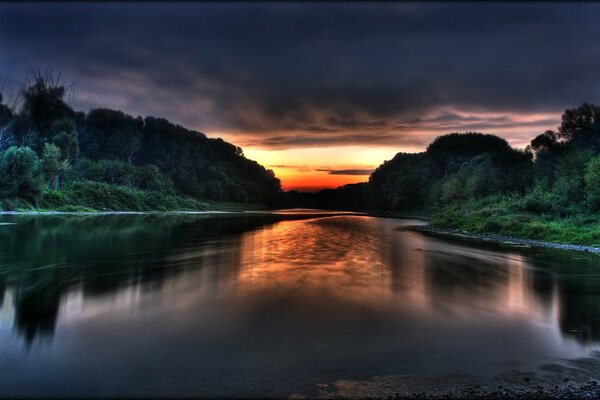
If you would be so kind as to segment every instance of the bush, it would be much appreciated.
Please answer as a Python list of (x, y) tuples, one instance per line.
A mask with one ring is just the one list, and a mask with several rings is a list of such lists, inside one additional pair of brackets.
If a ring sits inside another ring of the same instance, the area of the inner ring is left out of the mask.
[(40, 164), (40, 160), (34, 151), (27, 147), (11, 147), (0, 156), (0, 194), (4, 197), (18, 197), (27, 200), (34, 201), (39, 195), (41, 191), (43, 179)]
[[(207, 204), (187, 197), (175, 196), (164, 194), (157, 191), (147, 191), (123, 186), (111, 185), (106, 183), (81, 180), (77, 180), (69, 184), (65, 191), (65, 199), (67, 204), (109, 211), (156, 211), (179, 210), (203, 210), (208, 208)], [(51, 194), (49, 200), (53, 197), (57, 195)]]
[(146, 190), (155, 191), (166, 194), (174, 194), (173, 183), (169, 178), (163, 175), (155, 165), (135, 166), (120, 161), (112, 160), (106, 160), (94, 161), (87, 159), (81, 159), (73, 167), (69, 175), (69, 181), (83, 180), (106, 183), (112, 185), (116, 185)]
[(554, 209), (553, 200), (553, 196), (549, 193), (544, 191), (537, 187), (531, 191), (525, 196), (523, 200), (522, 205), (523, 210), (535, 213), (551, 213)]

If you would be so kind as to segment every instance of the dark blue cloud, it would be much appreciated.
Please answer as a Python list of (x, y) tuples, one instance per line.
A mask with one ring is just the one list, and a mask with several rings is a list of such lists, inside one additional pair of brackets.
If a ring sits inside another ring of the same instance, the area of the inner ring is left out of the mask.
[[(119, 108), (132, 114), (159, 115), (210, 134), (225, 132), (240, 138), (238, 143), (278, 147), (345, 144), (413, 144), (428, 141), (410, 133), (426, 127), (489, 129), (515, 128), (522, 122), (511, 117), (515, 113), (559, 114), (565, 108), (600, 100), (600, 46), (595, 38), (600, 37), (600, 3), (493, 3), (489, 4), (397, 3), (257, 3), (107, 3), (0, 3), (0, 74), (16, 83), (35, 67), (51, 66), (76, 82), (77, 107), (84, 109), (101, 106)], [(476, 116), (494, 112), (497, 118), (486, 122)], [(473, 112), (472, 121), (456, 110)]]

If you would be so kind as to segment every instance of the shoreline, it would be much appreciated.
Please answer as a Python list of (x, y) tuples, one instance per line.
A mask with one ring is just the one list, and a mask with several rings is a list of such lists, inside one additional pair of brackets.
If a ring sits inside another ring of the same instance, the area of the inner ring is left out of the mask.
[(563, 244), (531, 239), (524, 239), (490, 233), (472, 233), (456, 229), (432, 227), (429, 224), (424, 226), (415, 226), (414, 229), (421, 232), (437, 235), (457, 237), (465, 239), (471, 239), (486, 242), (492, 242), (516, 246), (536, 247), (585, 252), (596, 254), (600, 254), (600, 247), (572, 244)]
[[(423, 233), (435, 235), (503, 244), (507, 245), (546, 248), (593, 253), (600, 254), (600, 247), (575, 244), (563, 244), (539, 240), (519, 238), (491, 233), (473, 233), (458, 229), (433, 227), (429, 224), (421, 226), (413, 226), (412, 229)], [(17, 216), (40, 216), (63, 215), (83, 216), (104, 215), (188, 215), (245, 214), (299, 215), (293, 212), (289, 214), (285, 211), (294, 209), (276, 209), (274, 210), (200, 210), (196, 211), (182, 210), (156, 211), (43, 211), (0, 211), (0, 216), (12, 215)], [(329, 215), (364, 215), (381, 218), (414, 219), (430, 222), (427, 218), (420, 216), (408, 215), (396, 216), (354, 212), (346, 212), (323, 210), (328, 212), (317, 213), (322, 216)], [(308, 211), (307, 214), (315, 214)]]
[(18, 215), (16, 216), (39, 215), (41, 216), (46, 215), (139, 215), (162, 214), (217, 214), (234, 213), (253, 212), (255, 211), (215, 210), (183, 211), (178, 211), (172, 210), (174, 211), (0, 211), (0, 216), (5, 215)]
[(146, 211), (54, 211), (50, 210), (36, 211), (0, 211), (0, 216), (6, 215), (19, 216), (36, 216), (59, 215), (88, 216), (99, 215), (164, 215), (173, 214), (182, 215), (227, 214), (273, 215), (282, 216), (289, 216), (291, 217), (300, 215), (309, 216), (327, 216), (350, 215), (365, 215), (367, 214), (351, 211), (327, 210), (321, 210), (274, 209), (238, 210), (228, 210), (202, 210), (192, 211), (188, 210)]

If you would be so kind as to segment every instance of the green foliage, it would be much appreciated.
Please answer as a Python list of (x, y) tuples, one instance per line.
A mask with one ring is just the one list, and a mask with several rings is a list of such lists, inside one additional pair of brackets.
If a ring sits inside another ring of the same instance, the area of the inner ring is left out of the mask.
[(577, 150), (573, 149), (561, 157), (558, 162), (555, 171), (555, 182), (551, 191), (554, 199), (554, 211), (562, 215), (577, 210), (582, 206), (585, 199), (584, 192), (585, 194), (584, 172), (587, 164), (593, 153), (587, 150)]
[[(114, 195), (117, 199), (127, 187), (129, 199), (140, 197), (139, 192), (144, 192), (145, 205), (138, 201), (113, 203), (129, 207), (134, 204), (147, 210), (147, 204), (158, 204), (162, 207), (180, 206), (186, 208), (191, 205), (200, 207), (209, 200), (278, 206), (283, 198), (280, 183), (272, 171), (251, 160), (245, 158), (241, 149), (220, 139), (209, 139), (202, 133), (186, 129), (161, 118), (129, 116), (119, 111), (104, 109), (91, 110), (88, 114), (76, 112), (64, 101), (67, 88), (48, 70), (44, 77), (37, 71), (33, 81), (24, 83), (22, 108), (16, 114), (0, 101), (0, 153), (10, 145), (26, 146), (42, 160), (31, 165), (39, 182), (46, 180), (46, 187), (56, 193), (81, 185), (91, 188), (96, 183), (122, 187)], [(54, 198), (45, 192), (39, 199), (40, 184), (32, 185), (27, 191), (28, 171), (14, 172), (22, 175), (24, 183), (20, 185), (16, 176), (2, 176), (2, 208), (34, 206), (36, 202)], [(11, 171), (17, 171), (14, 150), (9, 153)], [(170, 200), (165, 206), (156, 197), (167, 195)], [(69, 197), (70, 201), (77, 201), (74, 197)], [(190, 203), (189, 195), (195, 199)]]
[(421, 206), (425, 200), (425, 196), (431, 177), (431, 168), (424, 154), (399, 153), (391, 160), (385, 162), (374, 171), (370, 177), (369, 182), (369, 186), (371, 194), (370, 199), (373, 208), (384, 210), (388, 209), (397, 210), (401, 210), (412, 209)]
[(367, 190), (369, 198), (363, 208), (394, 214), (428, 214), (436, 225), (479, 233), (497, 233), (511, 236), (556, 241), (564, 243), (600, 244), (600, 224), (595, 213), (600, 210), (600, 107), (584, 103), (582, 107), (565, 111), (558, 132), (548, 131), (534, 138), (524, 151), (512, 149), (505, 140), (492, 135), (473, 133), (460, 134), (454, 133), (436, 138), (423, 153), (413, 154), (399, 153), (391, 160), (380, 165), (371, 176)]
[(369, 182), (369, 190), (371, 194), (370, 208), (385, 211), (402, 211), (430, 209), (454, 202), (464, 201), (494, 194), (524, 193), (531, 181), (531, 154), (512, 149), (505, 140), (495, 136), (476, 133), (458, 134), (454, 133), (436, 138), (424, 153), (413, 154), (399, 153), (392, 160), (384, 162), (371, 176)]
[(200, 132), (192, 131), (171, 123), (165, 119), (150, 117), (143, 119), (130, 116), (121, 112), (105, 109), (94, 109), (88, 113), (82, 133), (82, 155), (93, 160), (108, 159), (139, 165), (155, 165), (166, 176), (171, 179), (176, 190), (183, 194), (220, 201), (254, 202), (275, 205), (280, 203), (282, 194), (279, 181), (270, 170), (267, 170), (259, 164), (244, 157), (241, 149), (219, 139), (210, 139)]
[(50, 130), (50, 134), (52, 138), (52, 141), (60, 150), (62, 160), (69, 162), (76, 158), (79, 153), (79, 145), (76, 130), (75, 122), (71, 119), (61, 119), (52, 123)]
[(139, 166), (130, 165), (119, 161), (111, 160), (101, 160), (97, 162), (87, 159), (81, 159), (75, 164), (68, 176), (69, 181), (82, 180), (87, 180), (147, 190), (157, 191), (161, 193), (170, 194), (174, 194), (174, 189), (171, 180), (163, 175), (157, 167), (153, 165)]
[(584, 179), (585, 180), (586, 194), (586, 200), (589, 207), (591, 211), (600, 211), (600, 156), (596, 156), (590, 160), (586, 167)]
[(189, 210), (202, 210), (208, 208), (206, 204), (193, 199), (177, 196), (170, 196), (154, 191), (146, 191), (123, 186), (111, 185), (104, 183), (80, 180), (70, 183), (64, 194), (70, 199), (70, 204), (104, 210), (127, 211), (125, 210), (148, 211)]
[(557, 218), (551, 214), (547, 215), (522, 211), (522, 198), (514, 196), (506, 196), (492, 200), (485, 199), (469, 202), (458, 207), (452, 207), (448, 206), (437, 210), (431, 214), (431, 219), (434, 226), (446, 228), (451, 228), (472, 233), (493, 233), (507, 236), (569, 244), (600, 246), (600, 222), (596, 217), (583, 214), (577, 214), (563, 218)]
[(0, 155), (0, 192), (3, 197), (18, 197), (27, 200), (34, 200), (40, 193), (42, 182), (42, 176), (39, 159), (33, 150), (26, 147), (21, 148), (15, 147), (11, 147)]
[(59, 187), (59, 180), (62, 173), (68, 168), (68, 164), (66, 160), (64, 160), (61, 154), (61, 149), (57, 146), (50, 143), (45, 143), (41, 163), (42, 170), (48, 182), (48, 185), (53, 187), (57, 191)]

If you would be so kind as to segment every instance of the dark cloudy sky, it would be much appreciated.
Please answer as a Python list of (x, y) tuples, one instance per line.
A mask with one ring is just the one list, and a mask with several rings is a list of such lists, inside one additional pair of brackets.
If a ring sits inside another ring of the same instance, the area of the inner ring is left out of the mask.
[(525, 146), (533, 136), (548, 128), (555, 128), (564, 109), (600, 99), (600, 4), (588, 3), (387, 3), (112, 3), (0, 3), (0, 75), (10, 82), (20, 82), (33, 68), (50, 66), (75, 83), (75, 107), (84, 110), (96, 107), (117, 108), (134, 115), (162, 116), (211, 136), (220, 136), (244, 148), (246, 155), (274, 168), (287, 187), (320, 187), (364, 180), (371, 169), (398, 151), (419, 151), (437, 134), (473, 130), (499, 134), (517, 146)]

